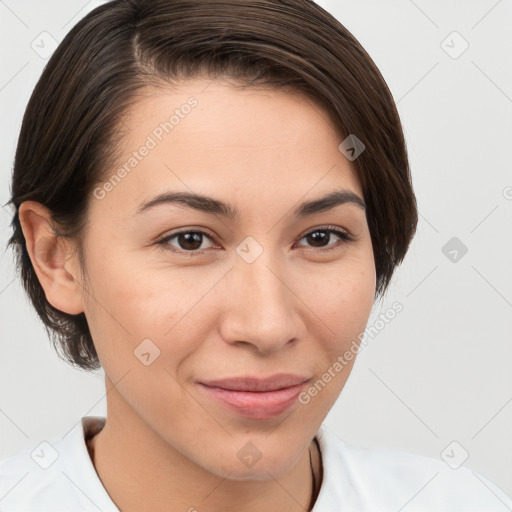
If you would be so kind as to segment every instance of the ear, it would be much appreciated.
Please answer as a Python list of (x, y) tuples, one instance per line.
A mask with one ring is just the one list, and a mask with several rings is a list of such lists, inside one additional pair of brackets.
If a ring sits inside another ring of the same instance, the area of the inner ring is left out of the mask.
[(51, 305), (61, 311), (71, 314), (78, 314), (84, 311), (82, 303), (82, 285), (79, 279), (79, 265), (77, 259), (73, 254), (73, 247), (67, 239), (57, 238), (51, 228), (52, 222), (50, 210), (38, 202), (32, 201), (24, 201), (19, 208), (19, 217), (27, 248), (34, 269), (48, 301)]

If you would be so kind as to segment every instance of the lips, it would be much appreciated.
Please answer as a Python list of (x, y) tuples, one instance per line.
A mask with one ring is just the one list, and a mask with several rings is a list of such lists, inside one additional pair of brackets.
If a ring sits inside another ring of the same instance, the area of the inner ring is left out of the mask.
[(279, 374), (264, 378), (260, 378), (248, 376), (236, 377), (218, 380), (211, 380), (199, 382), (199, 387), (206, 396), (241, 416), (252, 419), (270, 419), (283, 413), (296, 403), (298, 396), (310, 378), (291, 374)]
[(218, 387), (226, 390), (239, 391), (264, 392), (277, 390), (294, 386), (306, 382), (310, 378), (291, 374), (277, 374), (265, 378), (261, 378), (246, 376), (236, 377), (218, 380), (201, 381), (201, 384), (211, 387)]

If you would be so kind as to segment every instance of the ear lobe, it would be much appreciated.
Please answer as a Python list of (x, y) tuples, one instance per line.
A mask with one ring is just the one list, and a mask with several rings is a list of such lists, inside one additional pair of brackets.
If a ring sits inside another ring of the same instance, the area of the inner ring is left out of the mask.
[(71, 245), (68, 240), (56, 237), (51, 227), (52, 223), (51, 212), (42, 204), (32, 201), (24, 201), (19, 208), (19, 214), (20, 222), (25, 239), (28, 253), (37, 276), (49, 303), (54, 307), (68, 314), (78, 314), (84, 311), (82, 303), (82, 285), (74, 276), (78, 276), (78, 263), (74, 254), (70, 259)]

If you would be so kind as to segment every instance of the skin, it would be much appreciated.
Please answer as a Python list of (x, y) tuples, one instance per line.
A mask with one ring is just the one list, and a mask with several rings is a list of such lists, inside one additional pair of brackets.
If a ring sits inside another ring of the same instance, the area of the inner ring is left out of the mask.
[[(283, 414), (268, 420), (244, 418), (212, 400), (201, 391), (196, 381), (244, 375), (263, 377), (283, 372), (309, 376), (314, 384), (365, 329), (373, 305), (376, 278), (372, 246), (364, 209), (350, 202), (305, 218), (295, 218), (292, 211), (300, 202), (316, 199), (338, 189), (351, 190), (363, 199), (361, 186), (352, 163), (337, 148), (342, 140), (326, 113), (314, 102), (291, 92), (254, 89), (240, 90), (221, 80), (210, 83), (198, 78), (166, 89), (147, 89), (126, 117), (120, 166), (172, 112), (193, 95), (199, 103), (133, 170), (102, 199), (91, 198), (88, 227), (84, 235), (87, 278), (83, 283), (72, 241), (55, 239), (50, 228), (50, 212), (42, 205), (31, 201), (21, 204), (20, 217), (30, 256), (49, 303), (70, 314), (85, 313), (106, 378), (107, 419), (105, 428), (87, 444), (96, 469), (109, 494), (121, 510), (185, 511), (267, 510), (304, 511), (308, 503), (312, 486), (308, 447), (312, 447), (317, 478), (321, 475), (321, 460), (311, 440), (338, 397), (352, 369), (354, 359), (305, 406), (297, 402)], [(237, 221), (205, 213), (180, 204), (163, 204), (136, 215), (137, 206), (164, 191), (194, 192), (230, 203), (240, 211)], [(157, 241), (182, 230), (207, 232), (189, 258), (180, 236), (167, 241), (168, 251)], [(149, 337), (161, 353), (148, 367), (135, 357), (134, 350)], [(324, 230), (326, 225), (351, 234), (355, 240), (345, 243), (333, 233), (322, 245), (305, 235)], [(235, 250), (250, 235), (264, 251), (249, 264)], [(261, 452), (261, 459), (249, 469), (236, 455), (250, 441)]]

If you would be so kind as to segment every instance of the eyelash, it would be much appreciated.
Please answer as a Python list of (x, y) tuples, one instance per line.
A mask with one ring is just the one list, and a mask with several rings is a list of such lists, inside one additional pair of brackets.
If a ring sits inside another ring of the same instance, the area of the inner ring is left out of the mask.
[[(318, 232), (326, 232), (332, 234), (334, 234), (340, 238), (339, 243), (334, 244), (321, 248), (310, 247), (309, 250), (315, 252), (319, 252), (323, 253), (337, 248), (341, 246), (346, 245), (355, 240), (355, 238), (345, 232), (330, 226), (324, 226), (308, 232), (301, 237), (299, 241), (311, 234)], [(157, 245), (161, 246), (164, 250), (168, 250), (174, 253), (181, 254), (192, 257), (204, 254), (207, 249), (203, 250), (197, 250), (191, 251), (179, 250), (171, 247), (168, 243), (170, 240), (182, 234), (189, 233), (197, 233), (205, 236), (214, 242), (209, 234), (199, 229), (189, 229), (174, 233), (163, 238), (158, 241)]]

